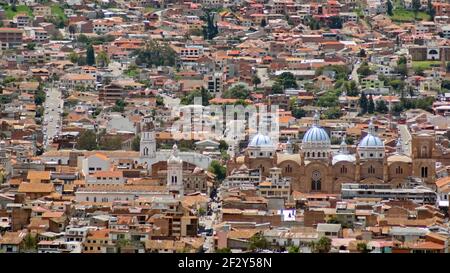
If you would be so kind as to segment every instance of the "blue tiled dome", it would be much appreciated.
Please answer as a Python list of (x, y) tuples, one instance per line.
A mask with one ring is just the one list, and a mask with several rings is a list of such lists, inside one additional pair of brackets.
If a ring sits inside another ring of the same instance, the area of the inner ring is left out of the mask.
[(330, 139), (326, 131), (322, 128), (315, 125), (309, 129), (305, 134), (303, 138), (302, 143), (306, 143), (325, 142), (330, 142)]
[(384, 147), (384, 144), (382, 140), (378, 137), (371, 134), (368, 134), (363, 138), (359, 144), (360, 149), (361, 148), (368, 147)]
[(371, 120), (369, 124), (368, 133), (360, 142), (358, 146), (360, 147), (358, 148), (363, 148), (384, 147), (384, 144), (382, 140), (377, 136), (376, 135), (374, 126), (372, 120)]
[(273, 143), (269, 136), (264, 135), (260, 134), (256, 134), (251, 140), (248, 146), (251, 147), (271, 147), (275, 145)]

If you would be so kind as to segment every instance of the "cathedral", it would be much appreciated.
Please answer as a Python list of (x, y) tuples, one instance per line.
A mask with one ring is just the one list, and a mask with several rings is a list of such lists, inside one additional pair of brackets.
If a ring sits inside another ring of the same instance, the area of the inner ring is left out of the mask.
[(303, 136), (298, 152), (294, 152), (296, 146), (288, 140), (283, 151), (278, 151), (270, 137), (257, 133), (250, 141), (243, 155), (232, 158), (227, 165), (228, 174), (244, 165), (250, 169), (259, 169), (264, 177), (268, 177), (270, 169), (274, 167), (281, 168), (283, 176), (291, 178), (291, 190), (307, 193), (312, 192), (339, 193), (342, 183), (381, 184), (389, 183), (393, 187), (397, 187), (405, 182), (407, 178), (412, 176), (421, 178), (427, 185), (435, 182), (436, 149), (433, 135), (425, 134), (413, 134), (411, 141), (411, 154), (405, 153), (401, 137), (397, 140), (395, 152), (387, 154), (383, 140), (377, 134), (372, 120), (370, 121), (366, 135), (359, 142), (354, 153), (350, 153), (344, 137), (341, 142), (339, 150), (334, 153), (331, 149), (331, 140), (326, 130), (319, 125), (319, 113), (316, 113), (312, 125)]

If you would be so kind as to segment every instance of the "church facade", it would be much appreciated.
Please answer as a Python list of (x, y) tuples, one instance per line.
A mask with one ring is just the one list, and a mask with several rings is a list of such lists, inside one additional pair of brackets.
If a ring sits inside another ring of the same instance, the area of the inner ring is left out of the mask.
[(316, 113), (313, 124), (304, 135), (298, 152), (294, 152), (294, 145), (288, 140), (284, 151), (278, 152), (270, 137), (259, 134), (255, 135), (249, 143), (244, 155), (233, 158), (227, 164), (228, 173), (244, 165), (251, 169), (260, 169), (264, 177), (269, 176), (269, 170), (274, 167), (280, 168), (283, 176), (291, 178), (291, 190), (307, 193), (313, 192), (334, 193), (340, 193), (341, 183), (384, 184), (388, 183), (395, 187), (405, 183), (407, 178), (412, 176), (421, 178), (426, 184), (432, 184), (435, 180), (436, 151), (434, 140), (434, 135), (422, 134), (412, 136), (410, 155), (404, 153), (403, 144), (401, 138), (397, 139), (396, 152), (386, 155), (384, 143), (377, 135), (372, 120), (369, 125), (367, 135), (360, 140), (355, 153), (349, 153), (344, 137), (338, 152), (331, 152), (331, 141), (327, 133), (319, 124), (319, 114)]

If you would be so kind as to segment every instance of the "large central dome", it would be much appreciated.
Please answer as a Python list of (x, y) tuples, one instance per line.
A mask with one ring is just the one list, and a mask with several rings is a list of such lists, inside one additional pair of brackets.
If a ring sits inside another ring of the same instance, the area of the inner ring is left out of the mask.
[(361, 159), (381, 159), (384, 157), (385, 153), (384, 143), (376, 134), (374, 125), (372, 119), (369, 123), (368, 129), (368, 133), (360, 142), (357, 148), (359, 154)]
[(329, 137), (327, 133), (324, 129), (320, 127), (319, 122), (320, 117), (317, 110), (314, 116), (314, 121), (312, 127), (307, 131), (303, 137), (301, 149), (303, 154), (306, 159), (327, 159), (329, 154), (331, 142)]
[(368, 134), (361, 140), (358, 146), (360, 147), (358, 148), (384, 148), (384, 144), (382, 140), (376, 135), (373, 123), (374, 122), (370, 121), (368, 130)]
[(384, 146), (383, 142), (379, 137), (369, 134), (362, 139), (359, 145), (359, 147), (382, 147)]
[(331, 143), (330, 139), (327, 133), (324, 129), (319, 126), (319, 115), (316, 111), (316, 113), (314, 117), (314, 121), (313, 125), (305, 134), (302, 140), (302, 144), (306, 144), (307, 143), (311, 144), (316, 143), (321, 143), (325, 144), (327, 143)]

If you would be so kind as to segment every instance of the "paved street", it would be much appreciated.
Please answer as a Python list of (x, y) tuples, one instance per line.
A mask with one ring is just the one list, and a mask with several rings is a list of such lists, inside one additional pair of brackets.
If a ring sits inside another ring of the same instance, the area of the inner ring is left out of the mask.
[(61, 129), (61, 116), (63, 109), (63, 103), (62, 96), (61, 92), (57, 86), (52, 83), (51, 86), (46, 89), (46, 97), (45, 106), (43, 127), (44, 127), (43, 131), (44, 135), (44, 146), (46, 150), (51, 143), (53, 139), (60, 131)]
[(266, 68), (257, 68), (256, 71), (257, 76), (260, 78), (261, 82), (262, 83), (258, 86), (262, 88), (266, 87), (269, 87), (273, 85), (273, 81), (269, 79), (268, 69)]
[(361, 62), (360, 61), (356, 61), (358, 62), (354, 64), (353, 69), (351, 74), (352, 80), (354, 80), (358, 85), (359, 83), (359, 76), (357, 72), (357, 71), (359, 68), (361, 64)]
[[(218, 215), (220, 203), (212, 200), (209, 204), (212, 211), (212, 215), (208, 215), (203, 217), (200, 219), (200, 223), (205, 227), (205, 230), (213, 229), (215, 224), (219, 223), (219, 215)], [(214, 239), (215, 231), (211, 236), (206, 234), (205, 238), (204, 247), (206, 253), (210, 253), (214, 252)]]

